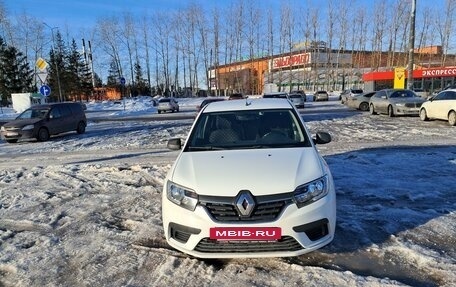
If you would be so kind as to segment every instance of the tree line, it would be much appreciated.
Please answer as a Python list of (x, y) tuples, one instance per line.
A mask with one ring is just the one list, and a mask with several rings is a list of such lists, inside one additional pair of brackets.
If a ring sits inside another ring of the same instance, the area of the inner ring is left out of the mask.
[[(156, 11), (139, 15), (126, 11), (119, 14), (98, 18), (92, 28), (82, 31), (76, 37), (70, 29), (59, 28), (53, 42), (48, 27), (39, 19), (25, 12), (12, 18), (8, 17), (4, 5), (0, 1), (0, 31), (5, 43), (21, 52), (31, 68), (39, 56), (50, 60), (49, 81), (54, 91), (62, 90), (66, 96), (76, 91), (83, 97), (90, 94), (90, 82), (96, 86), (119, 87), (119, 78), (126, 78), (129, 94), (195, 94), (199, 89), (218, 88), (210, 80), (208, 69), (231, 63), (292, 52), (309, 43), (324, 43), (327, 49), (350, 53), (355, 57), (361, 52), (370, 51), (379, 55), (371, 58), (370, 67), (374, 70), (405, 65), (396, 54), (408, 52), (408, 38), (410, 26), (411, 1), (395, 0), (364, 2), (338, 0), (290, 2), (282, 1), (274, 7), (265, 6), (261, 0), (233, 0), (225, 5), (206, 8), (196, 2), (191, 2), (184, 8), (174, 11)], [(440, 65), (456, 65), (454, 28), (456, 0), (444, 0), (441, 6), (426, 7), (417, 2), (415, 49), (438, 44), (442, 48)], [(88, 80), (90, 68), (84, 62), (79, 48), (82, 38), (90, 40), (93, 48), (94, 75), (89, 75), (93, 80)], [(61, 89), (56, 84), (60, 73)], [(387, 67), (383, 63), (387, 51)]]

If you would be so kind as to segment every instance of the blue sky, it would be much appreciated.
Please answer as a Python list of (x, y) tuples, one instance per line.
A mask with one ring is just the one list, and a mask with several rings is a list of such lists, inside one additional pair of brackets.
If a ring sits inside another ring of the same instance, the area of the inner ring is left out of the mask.
[[(164, 12), (181, 8), (185, 8), (190, 3), (197, 3), (208, 8), (215, 6), (227, 6), (231, 3), (237, 3), (239, 0), (194, 0), (190, 1), (182, 0), (4, 0), (0, 0), (4, 5), (9, 15), (12, 16), (24, 13), (40, 18), (50, 26), (64, 29), (71, 26), (71, 30), (79, 30), (82, 28), (90, 28), (94, 26), (96, 19), (105, 16), (109, 16), (118, 15), (126, 11), (139, 16), (145, 13), (151, 14), (158, 10)], [(326, 1), (316, 0), (257, 0), (264, 7), (276, 6), (278, 9), (281, 3), (288, 3), (302, 6), (310, 2), (313, 7), (320, 5), (325, 6)], [(431, 5), (436, 6), (444, 6), (445, 0), (439, 0), (435, 1), (427, 0), (417, 0), (417, 8)], [(369, 7), (373, 7), (376, 0), (354, 0), (354, 5), (363, 5)], [(247, 2), (256, 0), (244, 0)]]
[[(105, 16), (116, 15), (124, 11), (128, 11), (134, 14), (140, 15), (146, 12), (152, 13), (157, 10), (165, 12), (169, 10), (173, 10), (186, 7), (190, 3), (198, 3), (205, 7), (220, 6), (226, 6), (232, 3), (237, 3), (237, 0), (194, 0), (190, 1), (182, 0), (3, 0), (3, 3), (10, 15), (19, 14), (25, 12), (40, 17), (47, 23), (54, 26), (63, 26), (68, 23), (75, 24), (82, 26), (90, 26), (99, 16)], [(310, 2), (313, 7), (319, 4), (327, 3), (326, 1), (316, 0), (257, 0), (264, 6), (275, 6), (279, 7), (281, 3), (296, 3), (301, 6)], [(417, 8), (431, 5), (436, 6), (444, 6), (445, 0), (439, 0), (435, 1), (427, 0), (417, 0)], [(373, 7), (376, 0), (353, 0), (354, 5), (360, 4)], [(247, 2), (250, 0), (243, 0)], [(338, 1), (332, 2), (337, 3)]]

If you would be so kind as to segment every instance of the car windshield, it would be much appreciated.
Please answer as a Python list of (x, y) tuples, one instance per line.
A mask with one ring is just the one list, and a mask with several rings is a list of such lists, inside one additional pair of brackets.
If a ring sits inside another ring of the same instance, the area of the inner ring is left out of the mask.
[(264, 93), (263, 98), (287, 98), (287, 94), (265, 94)]
[(360, 94), (363, 93), (363, 90), (359, 89), (354, 89), (356, 90), (352, 90), (352, 93), (356, 94)]
[(299, 117), (290, 109), (269, 109), (267, 110), (255, 110), (203, 113), (198, 119), (190, 135), (184, 151), (201, 151), (227, 149), (249, 149), (272, 148), (297, 147), (307, 147), (312, 146), (304, 128), (297, 117)]
[(290, 94), (289, 97), (293, 99), (301, 99), (302, 95), (300, 94)]
[(18, 116), (17, 119), (26, 119), (41, 118), (45, 118), (47, 113), (48, 113), (49, 109), (28, 109)]
[(390, 94), (390, 98), (403, 98), (416, 97), (415, 93), (411, 91), (407, 90), (402, 90), (404, 91), (395, 91)]
[(159, 103), (169, 103), (170, 101), (170, 99), (161, 99), (160, 98)]

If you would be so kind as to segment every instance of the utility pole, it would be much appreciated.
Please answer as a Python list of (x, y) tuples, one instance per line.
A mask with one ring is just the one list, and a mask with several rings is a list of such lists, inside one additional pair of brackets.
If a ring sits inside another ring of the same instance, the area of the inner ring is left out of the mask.
[[(57, 61), (55, 61), (55, 65), (57, 76), (57, 80), (59, 92), (59, 102), (62, 102), (63, 100), (60, 81), (60, 76), (59, 69)], [(54, 33), (54, 29), (58, 29), (58, 27), (50, 27), (47, 23), (43, 22), (44, 25), (48, 27), (51, 31), (52, 35), (52, 43), (53, 41), (52, 50), (55, 58), (56, 53), (55, 52), (55, 46)]]
[(415, 26), (416, 4), (416, 0), (412, 0), (412, 6), (410, 19), (410, 23), (409, 46), (408, 65), (407, 84), (407, 88), (411, 90), (412, 90), (414, 85), (413, 80), (413, 75), (414, 57), (414, 53), (415, 31)]

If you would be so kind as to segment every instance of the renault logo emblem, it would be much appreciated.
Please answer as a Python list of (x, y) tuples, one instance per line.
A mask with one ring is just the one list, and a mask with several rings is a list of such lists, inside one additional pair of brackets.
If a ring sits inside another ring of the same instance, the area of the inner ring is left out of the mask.
[(244, 190), (239, 193), (239, 194), (236, 200), (236, 207), (238, 211), (241, 216), (246, 217), (250, 216), (255, 206), (255, 202), (253, 197), (249, 191), (245, 190)]

